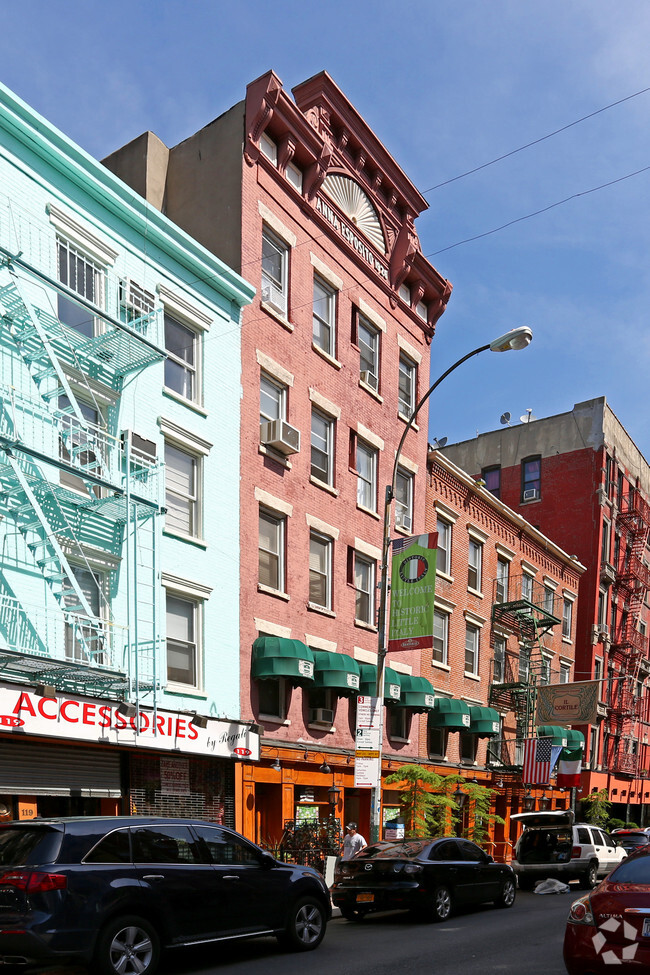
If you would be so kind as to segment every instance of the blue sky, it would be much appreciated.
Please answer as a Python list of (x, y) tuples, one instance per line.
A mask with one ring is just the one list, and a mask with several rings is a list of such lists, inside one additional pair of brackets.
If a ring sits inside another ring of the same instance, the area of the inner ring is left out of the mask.
[[(518, 324), (530, 324), (535, 341), (526, 352), (482, 355), (460, 368), (432, 395), (430, 435), (458, 440), (498, 427), (501, 414), (510, 410), (514, 422), (530, 408), (538, 418), (571, 409), (574, 403), (603, 394), (648, 459), (650, 455), (650, 411), (645, 406), (650, 362), (650, 268), (649, 171), (621, 179), (650, 165), (650, 92), (642, 94), (463, 179), (425, 191), (650, 86), (647, 50), (650, 36), (650, 4), (636, 0), (546, 0), (545, 4), (508, 0), (367, 0), (322, 2), (245, 0), (230, 4), (207, 0), (25, 0), (4, 7), (0, 52), (0, 80), (98, 159), (149, 128), (172, 146), (243, 98), (246, 84), (272, 67), (288, 89), (323, 69), (328, 71), (431, 204), (417, 224), (423, 251), (455, 288), (432, 344), (432, 380), (460, 356)], [(454, 248), (455, 243), (512, 222), (505, 230)], [(545, 213), (530, 219), (519, 219), (549, 206)]]

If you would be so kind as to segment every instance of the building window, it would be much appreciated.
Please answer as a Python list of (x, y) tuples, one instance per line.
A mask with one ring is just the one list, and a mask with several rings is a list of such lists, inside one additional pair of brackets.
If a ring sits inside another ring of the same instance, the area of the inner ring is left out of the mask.
[(416, 365), (407, 356), (402, 353), (399, 360), (398, 403), (399, 413), (404, 416), (410, 417), (415, 408), (416, 382), (417, 372)]
[(356, 621), (367, 625), (374, 625), (374, 613), (375, 572), (376, 566), (375, 562), (355, 552), (354, 557), (355, 618)]
[(433, 647), (432, 656), (433, 662), (447, 665), (448, 659), (448, 644), (449, 614), (441, 612), (435, 608), (433, 622)]
[(80, 663), (100, 664), (105, 662), (102, 643), (102, 618), (107, 607), (106, 594), (108, 590), (106, 574), (97, 569), (73, 564), (71, 568), (75, 583), (83, 595), (96, 623), (90, 626), (83, 607), (79, 606), (79, 598), (72, 586), (72, 582), (67, 578), (62, 582), (64, 607), (68, 610), (65, 629), (65, 650), (67, 659)]
[(357, 336), (360, 353), (360, 376), (362, 381), (376, 391), (379, 387), (379, 353), (380, 333), (363, 315), (359, 314), (357, 325)]
[(288, 267), (289, 247), (265, 226), (262, 233), (262, 277), (261, 300), (286, 317), (287, 313), (288, 283)]
[(332, 539), (315, 532), (310, 532), (309, 568), (309, 604), (327, 610), (331, 610), (332, 606), (331, 579), (332, 563)]
[(334, 478), (334, 420), (317, 409), (312, 408), (311, 423), (311, 476), (327, 485), (332, 485)]
[(446, 757), (448, 734), (444, 728), (429, 727), (428, 732), (428, 751), (430, 757), (442, 758)]
[[(593, 679), (600, 682), (603, 678), (603, 659), (599, 657), (594, 657), (594, 664)], [(603, 698), (603, 689), (601, 685), (598, 690), (598, 694), (599, 700)]]
[(376, 513), (377, 507), (377, 450), (361, 440), (357, 438), (356, 457), (357, 485), (357, 506)]
[(313, 284), (313, 344), (333, 358), (335, 355), (336, 291), (315, 274)]
[[(103, 476), (103, 464), (106, 460), (107, 448), (107, 436), (100, 426), (101, 415), (97, 408), (77, 399), (77, 405), (81, 414), (86, 422), (86, 426), (81, 426), (78, 419), (71, 411), (70, 399), (64, 395), (59, 397), (58, 404), (61, 415), (59, 422), (60, 440), (59, 454), (60, 459), (74, 468), (86, 470), (98, 477)], [(83, 481), (83, 477), (61, 469), (59, 482), (64, 486), (88, 496), (88, 482)], [(95, 491), (101, 490), (96, 486)]]
[(500, 466), (494, 466), (483, 469), (481, 477), (485, 482), (486, 489), (497, 498), (500, 499), (500, 478), (501, 470)]
[(166, 388), (191, 401), (196, 402), (198, 397), (197, 367), (198, 355), (198, 334), (166, 313), (164, 317), (166, 358), (164, 368), (164, 383)]
[(301, 170), (294, 164), (290, 162), (287, 164), (285, 174), (287, 179), (299, 193), (302, 193), (303, 185), (303, 175)]
[(165, 442), (165, 465), (166, 507), (165, 526), (168, 530), (195, 537), (200, 534), (199, 485), (199, 472), (200, 458), (190, 454), (174, 445)]
[(199, 686), (199, 657), (198, 636), (200, 632), (199, 618), (200, 603), (183, 598), (168, 592), (166, 598), (166, 638), (167, 660), (167, 679), (171, 682), (189, 685), (195, 687)]
[[(105, 273), (103, 268), (68, 242), (59, 237), (57, 245), (58, 278), (60, 282), (95, 306), (100, 310), (104, 305), (104, 287)], [(88, 337), (92, 337), (97, 330), (95, 316), (86, 308), (70, 299), (58, 294), (58, 318), (64, 324)]]
[(598, 764), (598, 743), (599, 731), (598, 727), (592, 726), (590, 728), (589, 769), (595, 769)]
[(545, 684), (549, 684), (551, 681), (551, 660), (548, 656), (542, 655), (541, 664), (540, 683)]
[(410, 724), (410, 714), (407, 713), (408, 709), (401, 707), (387, 707), (388, 717), (388, 734), (391, 739), (407, 740)]
[(469, 541), (468, 568), (468, 588), (481, 593), (482, 581), (482, 559), (483, 545), (471, 537)]
[(266, 133), (262, 133), (259, 143), (260, 149), (264, 156), (277, 166), (277, 145)]
[(309, 724), (323, 725), (331, 727), (335, 716), (337, 701), (335, 696), (332, 690), (328, 688), (310, 688), (308, 692)]
[(610, 554), (610, 523), (607, 519), (603, 519), (602, 528), (601, 553), (601, 559), (602, 563), (608, 563)]
[(285, 584), (285, 573), (284, 558), (285, 544), (284, 540), (285, 526), (285, 518), (264, 509), (260, 509), (259, 516), (258, 565), (258, 581), (260, 585), (279, 592), (284, 592)]
[(268, 422), (279, 419), (286, 420), (286, 400), (287, 388), (281, 383), (277, 381), (262, 371), (260, 381), (260, 423)]
[(571, 665), (568, 663), (562, 662), (560, 663), (559, 680), (560, 683), (569, 683), (570, 681)]
[(413, 518), (413, 475), (399, 468), (396, 473), (395, 488), (395, 526), (409, 532), (412, 530)]
[(527, 684), (529, 680), (530, 668), (530, 650), (523, 647), (520, 649), (519, 664), (519, 682)]
[(401, 284), (399, 287), (399, 296), (410, 308), (411, 302), (411, 291), (409, 286), (405, 284)]
[(476, 759), (477, 741), (476, 735), (460, 733), (460, 758), (462, 762), (469, 763), (474, 763)]
[(555, 592), (553, 588), (545, 585), (544, 590), (544, 611), (550, 615), (554, 615), (555, 601)]
[(415, 312), (422, 320), (426, 321), (428, 313), (428, 306), (423, 302), (421, 301), (416, 304)]
[(541, 457), (527, 458), (521, 462), (522, 502), (536, 500), (541, 497)]
[(495, 636), (494, 641), (493, 678), (493, 683), (503, 683), (505, 679), (506, 639), (500, 636)]
[(497, 565), (496, 592), (496, 603), (508, 602), (509, 578), (509, 561), (502, 558), (497, 558)]
[(437, 563), (437, 571), (449, 575), (451, 574), (452, 532), (452, 525), (438, 516), (436, 527), (438, 534)]
[(562, 637), (566, 640), (571, 640), (572, 632), (572, 616), (573, 604), (571, 600), (564, 598), (563, 601), (562, 628)]
[(286, 704), (285, 700), (286, 692), (286, 684), (283, 678), (276, 679), (265, 679), (257, 682), (258, 694), (258, 712), (260, 717), (267, 717), (280, 720), (284, 720), (286, 713)]
[(472, 675), (478, 675), (479, 661), (480, 631), (478, 627), (468, 623), (466, 627), (465, 652), (465, 672)]
[(533, 577), (524, 572), (521, 578), (521, 597), (529, 602), (533, 602)]

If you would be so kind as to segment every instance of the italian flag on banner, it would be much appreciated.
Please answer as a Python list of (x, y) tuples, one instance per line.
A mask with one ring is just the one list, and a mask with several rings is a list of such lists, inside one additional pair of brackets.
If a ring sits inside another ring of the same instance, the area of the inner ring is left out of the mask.
[(558, 765), (557, 787), (579, 787), (582, 762), (582, 747), (574, 749), (564, 748), (561, 753)]

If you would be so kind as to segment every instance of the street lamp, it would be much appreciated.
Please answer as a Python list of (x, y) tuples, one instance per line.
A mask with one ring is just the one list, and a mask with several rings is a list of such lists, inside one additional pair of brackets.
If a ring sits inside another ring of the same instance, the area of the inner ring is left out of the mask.
[(507, 332), (491, 342), (472, 351), (461, 358), (446, 370), (430, 387), (414, 408), (404, 428), (396, 453), (393, 467), (391, 484), (386, 485), (381, 570), (380, 598), (378, 612), (378, 649), (376, 691), (379, 734), (379, 752), (376, 775), (371, 794), (371, 841), (377, 841), (380, 837), (382, 770), (382, 755), (384, 720), (384, 690), (385, 660), (387, 652), (387, 635), (386, 631), (391, 520), (391, 504), (395, 495), (395, 486), (398, 467), (402, 450), (408, 433), (416, 419), (419, 412), (433, 392), (448, 375), (469, 359), (485, 351), (499, 352), (524, 349), (529, 345), (532, 339), (532, 330), (524, 325)]

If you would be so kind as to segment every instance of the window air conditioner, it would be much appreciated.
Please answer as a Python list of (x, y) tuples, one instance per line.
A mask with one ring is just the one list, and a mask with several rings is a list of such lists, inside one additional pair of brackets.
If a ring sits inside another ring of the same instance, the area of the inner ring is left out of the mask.
[(122, 434), (122, 441), (125, 446), (128, 442), (132, 456), (137, 460), (144, 460), (153, 463), (157, 460), (157, 446), (155, 442), (145, 438), (131, 430), (125, 430)]
[(609, 625), (601, 623), (596, 625), (596, 631), (600, 639), (605, 639), (609, 638)]
[(377, 391), (378, 387), (378, 377), (368, 370), (360, 371), (360, 381), (374, 390)]
[(300, 452), (300, 432), (285, 421), (280, 419), (277, 419), (272, 421), (260, 424), (260, 440), (263, 445), (269, 446), (281, 453), (288, 455), (294, 454)]
[(533, 488), (523, 491), (523, 501), (528, 501), (535, 500), (539, 498), (539, 492), (537, 488)]
[(143, 288), (131, 279), (127, 278), (120, 281), (120, 303), (135, 314), (135, 318), (150, 314), (154, 311), (155, 303), (155, 296)]
[(334, 719), (334, 713), (332, 709), (320, 708), (310, 709), (309, 716), (309, 722), (312, 724), (324, 724), (331, 726)]
[(286, 314), (286, 299), (283, 290), (266, 281), (262, 286), (261, 293), (261, 300), (271, 306), (284, 315)]

